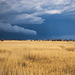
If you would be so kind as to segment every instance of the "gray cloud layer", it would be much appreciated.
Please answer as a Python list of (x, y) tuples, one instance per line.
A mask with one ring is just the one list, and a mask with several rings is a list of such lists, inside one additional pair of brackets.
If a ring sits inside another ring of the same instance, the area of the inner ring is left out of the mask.
[[(73, 12), (75, 14), (73, 11), (75, 11), (75, 1), (73, 0), (0, 0), (0, 30), (3, 30), (7, 32), (16, 32), (28, 34), (35, 34), (33, 35), (37, 34), (36, 31), (27, 29), (17, 26), (19, 23), (20, 24), (39, 24), (43, 23), (45, 19), (41, 18), (43, 17), (39, 17), (40, 15), (51, 14), (61, 14), (65, 13), (70, 14)], [(16, 25), (16, 26), (12, 26), (12, 24), (15, 25)]]
[(26, 34), (30, 35), (28, 34), (32, 35), (36, 35), (37, 34), (36, 31), (27, 29), (25, 29), (21, 27), (15, 25), (15, 26), (10, 25), (12, 24), (6, 23), (1, 23), (0, 21), (0, 30), (6, 32), (18, 33), (22, 33)]

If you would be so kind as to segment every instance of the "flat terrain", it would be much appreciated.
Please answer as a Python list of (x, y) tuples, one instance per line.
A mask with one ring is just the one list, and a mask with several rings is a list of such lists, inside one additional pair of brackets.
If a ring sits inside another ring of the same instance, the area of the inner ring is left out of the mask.
[(75, 42), (71, 41), (0, 41), (0, 75), (75, 75)]

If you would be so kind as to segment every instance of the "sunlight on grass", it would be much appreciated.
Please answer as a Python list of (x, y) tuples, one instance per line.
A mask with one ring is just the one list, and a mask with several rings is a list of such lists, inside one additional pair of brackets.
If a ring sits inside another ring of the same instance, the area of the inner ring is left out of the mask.
[(66, 40), (65, 42), (59, 41), (61, 42), (57, 41), (2, 41), (4, 42), (0, 42), (0, 75), (75, 75), (75, 42), (70, 42), (72, 41), (67, 42)]

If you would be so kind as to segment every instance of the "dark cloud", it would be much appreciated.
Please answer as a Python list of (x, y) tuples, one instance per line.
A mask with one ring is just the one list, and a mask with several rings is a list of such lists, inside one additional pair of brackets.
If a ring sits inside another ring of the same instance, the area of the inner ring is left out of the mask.
[[(74, 0), (70, 1), (72, 0), (0, 0), (0, 31), (2, 31), (2, 30), (6, 32), (22, 33), (27, 34), (32, 34), (36, 35), (38, 33), (34, 30), (26, 29), (22, 27), (21, 26), (22, 24), (26, 25), (24, 24), (41, 24), (45, 22), (43, 21), (46, 20), (39, 16), (47, 14), (49, 15), (50, 14), (62, 14), (67, 12), (68, 15), (71, 11), (75, 11), (75, 2)], [(18, 25), (20, 24), (20, 28)], [(14, 26), (11, 25), (13, 24)]]
[(31, 35), (36, 35), (37, 34), (36, 31), (32, 30), (26, 29), (22, 27), (16, 26), (18, 25), (12, 26), (11, 24), (7, 23), (1, 23), (0, 21), (0, 30), (6, 32), (17, 33), (21, 33)]

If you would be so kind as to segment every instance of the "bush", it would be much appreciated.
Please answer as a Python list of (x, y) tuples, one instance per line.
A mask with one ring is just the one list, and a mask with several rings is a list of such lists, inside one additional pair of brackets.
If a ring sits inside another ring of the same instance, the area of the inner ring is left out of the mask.
[(4, 41), (4, 39), (1, 39), (1, 41)]

